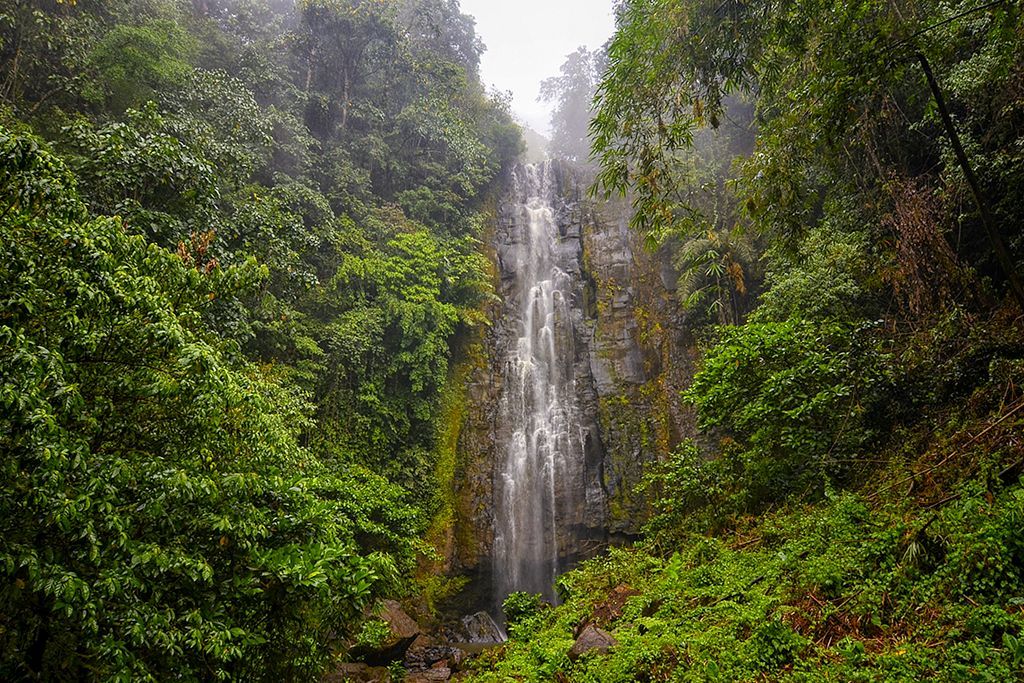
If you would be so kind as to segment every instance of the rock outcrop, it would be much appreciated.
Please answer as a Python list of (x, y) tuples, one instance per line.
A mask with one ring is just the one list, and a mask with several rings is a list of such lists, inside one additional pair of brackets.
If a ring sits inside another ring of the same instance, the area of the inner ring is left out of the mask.
[(569, 660), (575, 661), (585, 654), (604, 654), (619, 643), (610, 633), (595, 626), (591, 625), (586, 627), (578, 637), (568, 653)]
[(467, 616), (461, 619), (463, 642), (470, 644), (486, 645), (499, 644), (505, 640), (501, 629), (490, 614), (484, 610)]
[[(571, 359), (579, 410), (583, 458), (579, 472), (557, 495), (572, 506), (563, 516), (570, 521), (559, 529), (559, 568), (564, 570), (611, 544), (636, 535), (648, 512), (643, 501), (633, 493), (646, 464), (666, 456), (680, 439), (694, 435), (694, 417), (674, 399), (692, 376), (695, 355), (683, 314), (674, 298), (675, 276), (664, 258), (641, 249), (638, 237), (628, 228), (629, 208), (625, 202), (594, 202), (585, 197), (587, 182), (568, 164), (551, 161), (555, 187), (559, 267), (574, 279), (569, 298), (572, 322)], [(510, 201), (499, 202), (491, 232), (485, 237), (494, 267), (495, 288), (503, 303), (490, 307), (494, 324), (465, 357), (474, 364), (465, 383), (465, 403), (458, 441), (454, 527), (447, 571), (470, 578), (470, 588), (453, 608), (466, 613), (482, 608), (495, 609), (491, 560), (495, 541), (495, 476), (507, 427), (500, 418), (499, 404), (505, 379), (504, 359), (518, 332), (511, 304), (517, 274), (522, 265), (517, 260), (514, 207)]]
[[(338, 664), (322, 679), (322, 683), (395, 683), (400, 680), (410, 683), (425, 683), (450, 680), (463, 671), (468, 661), (504, 640), (500, 629), (488, 614), (482, 613), (465, 618), (461, 628), (456, 631), (442, 628), (436, 622), (427, 627), (413, 619), (398, 602), (388, 600), (381, 602), (377, 609), (367, 614), (369, 619), (379, 619), (388, 625), (389, 633), (383, 641), (372, 646), (364, 645), (353, 645), (346, 654), (347, 662)], [(396, 680), (394, 673), (396, 663), (406, 674)], [(475, 633), (479, 640), (471, 641), (471, 632)]]
[(387, 624), (389, 631), (388, 636), (381, 642), (373, 646), (357, 645), (349, 652), (353, 658), (370, 665), (377, 666), (386, 666), (392, 662), (402, 660), (409, 648), (421, 634), (422, 630), (418, 623), (407, 614), (398, 602), (391, 600), (386, 600), (381, 603), (377, 616)]
[(688, 386), (695, 370), (696, 352), (687, 318), (675, 296), (677, 276), (665, 253), (652, 253), (643, 247), (639, 236), (628, 225), (631, 214), (627, 201), (587, 202), (582, 218), (586, 276), (594, 290), (593, 342), (591, 346), (591, 362), (599, 403), (598, 419), (606, 456), (603, 467), (608, 513), (606, 529), (611, 542), (635, 536), (648, 514), (647, 502), (634, 491), (647, 465), (667, 456), (681, 439), (696, 437), (696, 415), (678, 400), (679, 393)]

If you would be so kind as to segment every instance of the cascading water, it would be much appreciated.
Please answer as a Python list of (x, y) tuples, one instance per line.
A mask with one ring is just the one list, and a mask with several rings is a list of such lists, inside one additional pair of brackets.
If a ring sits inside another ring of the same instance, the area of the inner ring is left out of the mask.
[(567, 271), (576, 260), (563, 255), (555, 207), (557, 196), (554, 164), (548, 163), (517, 167), (513, 174), (511, 206), (514, 212), (504, 260), (514, 279), (506, 311), (519, 335), (509, 339), (504, 376), (505, 383), (499, 405), (498, 419), (506, 438), (497, 457), (495, 521), (494, 572), (498, 605), (512, 591), (540, 593), (550, 600), (554, 600), (554, 580), (567, 549), (559, 546), (576, 520), (571, 519), (577, 502), (569, 498), (579, 487), (570, 482), (583, 479), (585, 437), (580, 424), (574, 361), (576, 355), (572, 302), (574, 281)]

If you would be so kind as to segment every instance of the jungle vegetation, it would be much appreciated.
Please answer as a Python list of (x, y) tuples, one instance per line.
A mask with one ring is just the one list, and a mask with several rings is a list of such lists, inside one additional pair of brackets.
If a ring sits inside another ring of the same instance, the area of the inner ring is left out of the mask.
[[(476, 681), (1010, 681), (1024, 677), (1024, 539), (1019, 526), (1024, 514), (1022, 265), (1024, 261), (1024, 16), (1019, 3), (929, 0), (624, 0), (617, 5), (617, 32), (606, 48), (590, 122), (596, 197), (624, 195), (634, 204), (632, 227), (680, 273), (675, 295), (700, 339), (700, 367), (681, 400), (697, 412), (701, 439), (681, 441), (670, 459), (650, 469), (641, 488), (652, 508), (643, 539), (632, 547), (615, 549), (558, 580), (564, 603), (554, 609), (520, 593), (506, 602), (512, 640), (477, 663)], [(593, 625), (617, 641), (609, 650), (569, 657), (575, 638)]]
[[(0, 678), (13, 681), (320, 680), (338, 640), (355, 633), (375, 600), (415, 593), (414, 568), (431, 551), (423, 539), (443, 502), (434, 481), (439, 424), (455, 348), (485, 324), (492, 275), (481, 245), (493, 196), (524, 146), (506, 96), (485, 91), (478, 74), (482, 43), (454, 0), (2, 0), (0, 18)], [(1024, 671), (1024, 285), (1024, 9), (1007, 0), (620, 0), (615, 37), (601, 50), (575, 52), (542, 89), (554, 106), (552, 152), (595, 169), (594, 199), (623, 194), (634, 204), (632, 227), (679, 275), (675, 296), (701, 346), (699, 370), (678, 402), (697, 412), (701, 435), (650, 467), (641, 489), (651, 508), (642, 540), (608, 552), (559, 579), (561, 606), (514, 594), (507, 605), (511, 641), (475, 660), (472, 681), (1009, 681)], [(576, 635), (589, 624), (606, 629), (618, 643), (607, 652), (568, 657)]]
[(435, 419), (455, 340), (480, 325), (479, 304), (491, 296), (487, 264), (478, 247), (488, 192), (523, 144), (504, 96), (486, 92), (477, 76), (482, 44), (455, 0), (361, 1), (9, 0), (0, 4), (0, 490), (0, 674), (4, 680), (316, 680), (329, 658), (331, 642), (351, 630), (377, 596), (402, 594), (438, 497), (430, 482)]

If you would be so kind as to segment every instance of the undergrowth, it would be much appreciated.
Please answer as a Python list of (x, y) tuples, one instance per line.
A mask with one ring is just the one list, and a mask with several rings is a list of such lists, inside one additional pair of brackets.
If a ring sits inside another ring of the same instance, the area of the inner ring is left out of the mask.
[[(710, 531), (687, 526), (650, 528), (647, 540), (633, 548), (613, 549), (558, 580), (565, 604), (519, 621), (508, 644), (478, 659), (471, 681), (566, 681), (593, 683), (676, 681), (1024, 681), (1024, 487), (1020, 482), (1024, 402), (998, 401), (983, 415), (965, 408), (921, 420), (915, 432), (905, 434), (910, 450), (897, 440), (849, 491), (830, 488), (815, 502), (789, 502), (757, 514), (734, 515)], [(586, 654), (574, 662), (567, 655), (577, 636), (589, 623), (609, 631), (619, 643), (606, 654)]]

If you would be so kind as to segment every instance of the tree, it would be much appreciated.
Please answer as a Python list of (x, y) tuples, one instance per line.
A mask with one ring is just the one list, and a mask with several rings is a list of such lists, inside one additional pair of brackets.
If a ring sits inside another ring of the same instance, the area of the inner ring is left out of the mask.
[(328, 653), (329, 634), (350, 624), (411, 554), (407, 543), (412, 517), (393, 487), (356, 469), (329, 471), (296, 441), (308, 419), (309, 407), (293, 392), (275, 383), (204, 326), (203, 311), (221, 291), (260, 274), (252, 265), (234, 269), (202, 268), (187, 254), (174, 254), (127, 233), (117, 218), (89, 216), (70, 170), (31, 138), (0, 131), (2, 240), (0, 343), (0, 449), (4, 454), (0, 488), (0, 595), (6, 607), (0, 621), (0, 673), (6, 678), (159, 680), (167, 676), (290, 679), (314, 676)]
[(0, 101), (29, 115), (38, 110), (43, 104), (67, 99), (81, 79), (81, 70), (86, 60), (91, 38), (89, 27), (78, 19), (81, 13), (74, 3), (38, 3), (31, 0), (13, 0), (0, 9), (0, 61), (3, 65), (0, 87)]
[(311, 129), (329, 136), (347, 131), (353, 103), (361, 96), (376, 65), (370, 64), (377, 51), (384, 57), (396, 48), (399, 38), (395, 22), (396, 12), (393, 3), (370, 0), (301, 0), (302, 30), (301, 39), (304, 53), (305, 91), (309, 94), (318, 94), (324, 99), (318, 103), (314, 99), (310, 106), (316, 106), (307, 117)]
[(421, 53), (432, 55), (439, 60), (459, 65), (464, 71), (467, 84), (477, 80), (479, 72), (479, 61), (484, 49), (483, 43), (475, 32), (475, 20), (470, 16), (461, 12), (458, 0), (402, 0), (399, 18), (404, 26), (413, 49)]
[(89, 66), (98, 76), (85, 87), (84, 98), (118, 113), (130, 108), (136, 108), (155, 98), (158, 92), (174, 89), (182, 85), (191, 68), (191, 63), (197, 47), (192, 38), (180, 25), (169, 19), (160, 19), (137, 26), (119, 25), (106, 34), (87, 56)]
[(579, 163), (585, 163), (590, 157), (589, 125), (593, 114), (593, 102), (598, 82), (603, 69), (605, 56), (603, 50), (589, 51), (584, 46), (569, 55), (561, 67), (560, 75), (546, 79), (541, 83), (540, 101), (556, 103), (551, 119), (552, 133), (549, 151), (555, 156)]
[(505, 98), (487, 94), (476, 73), (481, 45), (456, 2), (377, 0), (207, 0), (112, 0), (101, 2), (15, 2), (0, 9), (0, 122), (6, 126), (1, 170), (0, 373), (2, 476), (0, 562), (0, 678), (308, 680), (319, 676), (332, 647), (358, 625), (369, 602), (409, 580), (413, 540), (437, 505), (433, 455), (439, 403), (457, 341), (483, 322), (479, 310), (491, 287), (479, 244), (485, 193), (522, 144)]
[[(1020, 10), (998, 3), (976, 6), (875, 1), (866, 3), (728, 2), (634, 0), (624, 3), (619, 15), (620, 28), (609, 48), (609, 70), (599, 89), (600, 105), (593, 126), (595, 146), (602, 168), (598, 184), (607, 191), (632, 191), (637, 211), (634, 224), (643, 231), (660, 230), (674, 221), (678, 178), (671, 170), (675, 154), (691, 145), (697, 129), (721, 124), (726, 94), (743, 91), (756, 96), (760, 128), (758, 150), (745, 165), (744, 203), (756, 226), (781, 240), (797, 241), (820, 217), (820, 209), (831, 189), (840, 186), (873, 195), (872, 201), (890, 205), (899, 198), (885, 195), (889, 177), (934, 184), (937, 179), (925, 177), (937, 164), (958, 172), (945, 174), (943, 195), (950, 201), (962, 182), (978, 197), (979, 182), (972, 182), (971, 166), (956, 150), (961, 132), (950, 128), (948, 116), (942, 116), (940, 76), (922, 78), (920, 54), (939, 54), (950, 70), (968, 62), (984, 50), (1006, 56), (1014, 51), (1010, 27), (1019, 24)], [(979, 213), (965, 218), (970, 234), (986, 235), (987, 253), (979, 253), (972, 238), (966, 255), (982, 267), (993, 253), (1014, 292), (1015, 258), (999, 245), (1009, 237), (987, 229), (986, 200), (978, 200)], [(968, 41), (943, 40), (942, 33), (973, 22), (983, 26)], [(930, 139), (927, 145), (907, 145), (908, 121)], [(1006, 176), (992, 182), (997, 187), (1012, 181)], [(974, 103), (965, 100), (959, 106), (970, 111)], [(943, 152), (947, 139), (955, 154)]]

